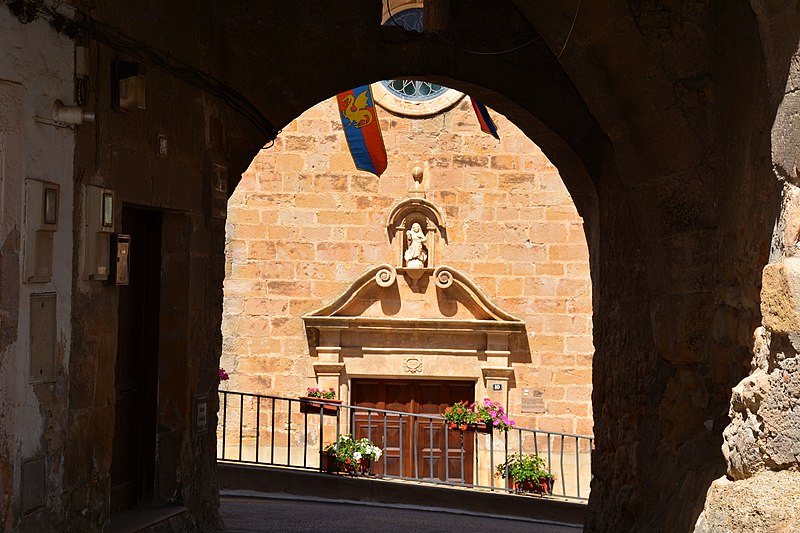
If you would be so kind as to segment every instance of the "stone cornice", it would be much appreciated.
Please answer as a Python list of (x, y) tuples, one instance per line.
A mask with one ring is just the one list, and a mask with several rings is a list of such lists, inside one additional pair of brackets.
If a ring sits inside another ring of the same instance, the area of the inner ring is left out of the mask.
[(320, 316), (306, 315), (302, 317), (306, 327), (325, 328), (334, 327), (338, 328), (407, 331), (447, 331), (448, 333), (461, 332), (501, 332), (510, 333), (524, 331), (525, 323), (521, 321), (445, 319), (424, 318), (416, 319), (385, 317), (339, 316)]
[(397, 283), (397, 270), (389, 264), (383, 264), (372, 268), (357, 278), (345, 292), (328, 305), (303, 316), (305, 327), (326, 328), (344, 328), (408, 330), (423, 330), (457, 332), (505, 332), (510, 333), (524, 331), (525, 322), (505, 312), (498, 307), (463, 273), (451, 267), (441, 266), (435, 269), (432, 273), (426, 268), (426, 274), (431, 275), (437, 288), (443, 291), (458, 290), (464, 293), (468, 298), (487, 318), (465, 318), (429, 317), (412, 318), (361, 316), (346, 315), (343, 313), (351, 302), (369, 290), (378, 287), (387, 288)]

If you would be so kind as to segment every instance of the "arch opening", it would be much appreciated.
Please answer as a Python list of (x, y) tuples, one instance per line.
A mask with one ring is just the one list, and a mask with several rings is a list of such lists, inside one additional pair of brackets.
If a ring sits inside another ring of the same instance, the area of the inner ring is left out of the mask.
[[(274, 147), (257, 155), (230, 201), (222, 363), (232, 378), (224, 386), (234, 391), (256, 386), (282, 396), (299, 397), (307, 387), (334, 388), (345, 403), (361, 396), (351, 396), (353, 384), (366, 378), (471, 381), (474, 399), (489, 397), (499, 400), (522, 428), (592, 436), (591, 377), (592, 341), (589, 254), (582, 222), (555, 166), (525, 134), (499, 112), (500, 141), (481, 133), (470, 105), (466, 101), (431, 118), (405, 117), (381, 110), (380, 117), (390, 165), (381, 179), (355, 169), (341, 130), (335, 103), (325, 99), (288, 125)], [(416, 224), (427, 233), (422, 281), (410, 280), (407, 234)], [(582, 462), (582, 497), (588, 496), (589, 456), (588, 441), (580, 450), (566, 450), (567, 462)], [(437, 335), (425, 334), (427, 348), (409, 328), (409, 321), (437, 323)], [(510, 321), (505, 332), (495, 324), (454, 325), (467, 318), (474, 321)], [(327, 304), (344, 317), (319, 315)], [(564, 474), (573, 493), (577, 470)], [(476, 472), (475, 482), (492, 483), (486, 472)], [(379, 323), (388, 332), (382, 337), (369, 332)], [(414, 166), (422, 171), (419, 183), (411, 173)], [(381, 283), (381, 273), (398, 270)], [(456, 276), (458, 283), (439, 281)], [(331, 326), (342, 329), (333, 336)]]

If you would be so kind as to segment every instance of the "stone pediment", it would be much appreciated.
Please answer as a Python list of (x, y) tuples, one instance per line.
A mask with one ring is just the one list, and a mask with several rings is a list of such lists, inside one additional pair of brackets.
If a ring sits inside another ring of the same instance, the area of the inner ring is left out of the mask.
[(524, 331), (525, 323), (496, 306), (465, 274), (454, 268), (446, 266), (420, 269), (396, 268), (387, 263), (370, 269), (353, 282), (347, 290), (330, 304), (302, 317), (306, 327), (377, 328), (387, 328), (409, 330), (459, 330), (511, 332)]

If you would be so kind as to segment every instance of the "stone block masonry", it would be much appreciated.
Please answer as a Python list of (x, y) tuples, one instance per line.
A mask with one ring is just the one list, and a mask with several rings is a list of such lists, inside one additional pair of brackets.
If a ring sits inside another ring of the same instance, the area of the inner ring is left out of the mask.
[[(582, 222), (557, 172), (538, 147), (504, 117), (496, 113), (502, 143), (481, 133), (467, 99), (448, 111), (430, 118), (403, 117), (378, 109), (390, 166), (381, 178), (356, 170), (343, 136), (337, 133), (340, 123), (333, 98), (310, 109), (282, 131), (279, 143), (256, 156), (229, 202), (222, 363), (232, 376), (223, 388), (295, 397), (317, 383), (301, 316), (334, 301), (361, 273), (380, 263), (396, 264), (395, 243), (389, 243), (386, 224), (391, 206), (407, 197), (412, 184), (411, 167), (422, 166), (426, 197), (440, 207), (447, 217), (446, 241), (437, 251), (437, 263), (454, 267), (469, 275), (496, 305), (526, 322), (527, 336), (512, 338), (510, 363), (515, 372), (508, 384), (508, 410), (521, 426), (567, 432), (591, 433), (592, 302), (587, 249)], [(523, 412), (522, 388), (541, 392), (545, 408), (540, 412)], [(388, 376), (397, 369), (373, 368), (374, 375)], [(453, 130), (448, 124), (475, 124)], [(270, 387), (250, 390), (262, 382)]]

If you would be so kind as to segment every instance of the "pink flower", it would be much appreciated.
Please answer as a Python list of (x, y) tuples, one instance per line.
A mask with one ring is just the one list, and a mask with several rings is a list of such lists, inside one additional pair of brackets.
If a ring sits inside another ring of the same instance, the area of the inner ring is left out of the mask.
[(218, 371), (218, 378), (220, 381), (224, 381), (229, 379), (229, 375), (228, 374), (225, 370), (224, 368), (220, 367)]

